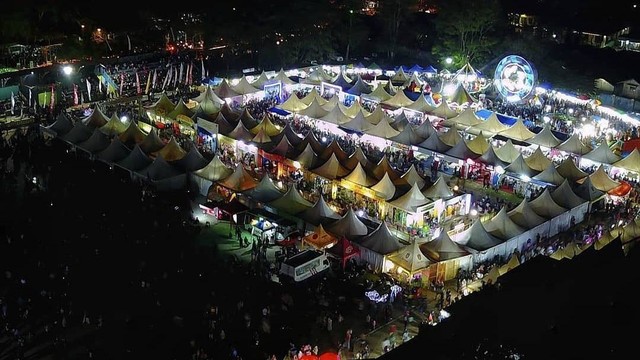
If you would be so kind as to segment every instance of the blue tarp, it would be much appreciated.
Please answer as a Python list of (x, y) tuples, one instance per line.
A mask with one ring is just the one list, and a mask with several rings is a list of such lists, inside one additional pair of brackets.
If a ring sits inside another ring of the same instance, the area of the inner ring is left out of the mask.
[(282, 116), (288, 116), (290, 113), (288, 111), (274, 107), (273, 107), (269, 109), (269, 111)]
[(437, 73), (437, 69), (430, 65), (425, 68), (424, 67), (424, 72), (429, 73), (435, 73), (433, 74)]
[(404, 89), (403, 91), (404, 93), (410, 100), (415, 101), (418, 99), (421, 94), (420, 92), (408, 91), (410, 90)]
[[(498, 120), (503, 124), (511, 126), (515, 124), (518, 119), (517, 118), (501, 114), (496, 113)], [(481, 118), (485, 119), (489, 117), (492, 112), (492, 111), (486, 109), (482, 109), (478, 111), (477, 110), (476, 115)], [(528, 126), (532, 126), (533, 124), (530, 120), (526, 119), (525, 118), (524, 123), (524, 124)]]

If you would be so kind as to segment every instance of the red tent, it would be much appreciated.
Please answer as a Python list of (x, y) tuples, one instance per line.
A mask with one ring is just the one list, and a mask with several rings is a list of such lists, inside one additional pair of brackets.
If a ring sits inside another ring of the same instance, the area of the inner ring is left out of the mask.
[(331, 352), (328, 352), (321, 354), (318, 359), (319, 360), (340, 360), (340, 356), (336, 353)]
[(342, 237), (336, 245), (328, 249), (327, 252), (337, 258), (341, 260), (342, 265), (343, 269), (346, 265), (346, 262), (351, 258), (360, 254), (360, 249), (352, 244), (349, 240), (344, 237)]

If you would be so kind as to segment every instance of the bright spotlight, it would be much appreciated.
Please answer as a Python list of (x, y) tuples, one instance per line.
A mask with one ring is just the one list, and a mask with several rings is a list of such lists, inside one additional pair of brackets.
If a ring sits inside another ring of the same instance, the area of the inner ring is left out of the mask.
[(68, 76), (73, 72), (73, 68), (71, 66), (67, 65), (62, 68), (63, 73)]

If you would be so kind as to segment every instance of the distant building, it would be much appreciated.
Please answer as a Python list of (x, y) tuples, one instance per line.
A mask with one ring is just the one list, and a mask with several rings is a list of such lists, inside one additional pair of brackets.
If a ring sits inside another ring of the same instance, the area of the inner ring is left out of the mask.
[(630, 80), (621, 81), (616, 84), (614, 88), (614, 95), (637, 100), (640, 100), (640, 84), (634, 79), (628, 79)]

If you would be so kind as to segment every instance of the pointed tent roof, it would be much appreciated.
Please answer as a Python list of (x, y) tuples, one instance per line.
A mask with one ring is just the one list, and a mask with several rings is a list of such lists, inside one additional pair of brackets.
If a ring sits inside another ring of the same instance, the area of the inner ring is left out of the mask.
[(103, 126), (108, 122), (109, 118), (101, 111), (99, 107), (96, 106), (93, 110), (91, 114), (87, 117), (81, 120), (83, 124), (91, 128), (99, 128)]
[(456, 89), (453, 94), (449, 97), (449, 101), (460, 105), (467, 103), (469, 104), (474, 103), (477, 101), (472, 95), (471, 96), (465, 87), (464, 87), (462, 83), (459, 83)]
[(389, 203), (395, 207), (406, 211), (412, 213), (416, 212), (417, 207), (424, 205), (430, 202), (420, 190), (417, 183), (414, 183), (410, 190), (403, 195)]
[(349, 209), (342, 218), (339, 219), (327, 227), (327, 230), (332, 233), (339, 236), (344, 236), (349, 239), (353, 239), (362, 236), (366, 236), (368, 233), (368, 229), (364, 223), (357, 217), (353, 209), (349, 208)]
[[(207, 98), (202, 101), (198, 103), (196, 107), (193, 110), (193, 114), (192, 119), (197, 116), (203, 118), (207, 120), (213, 120), (213, 115), (219, 113), (221, 108), (221, 104), (214, 100)], [(217, 99), (219, 99), (215, 93), (211, 92)]]
[(391, 255), (389, 255), (388, 259), (407, 271), (412, 274), (419, 270), (426, 268), (430, 263), (429, 259), (423, 254), (417, 241), (413, 241), (411, 244), (404, 247), (397, 252)]
[(225, 102), (220, 108), (220, 109), (219, 113), (223, 115), (226, 120), (231, 124), (236, 122), (240, 115), (240, 114), (231, 108), (228, 103)]
[(251, 133), (244, 125), (240, 120), (232, 131), (226, 134), (226, 136), (235, 139), (235, 140), (250, 141), (255, 137)]
[(46, 127), (49, 130), (51, 130), (59, 137), (67, 133), (73, 128), (74, 124), (64, 112), (61, 112), (56, 119), (52, 124)]
[(575, 188), (575, 193), (582, 198), (589, 201), (594, 201), (600, 199), (606, 193), (598, 189), (594, 186), (590, 177), (586, 177), (582, 183)]
[(416, 169), (413, 163), (409, 168), (399, 179), (395, 180), (392, 179), (395, 185), (407, 184), (411, 186), (417, 185), (419, 189), (425, 186), (425, 181), (419, 174)]
[(175, 107), (172, 111), (167, 114), (167, 117), (172, 119), (176, 119), (178, 115), (183, 115), (190, 118), (194, 114), (192, 110), (188, 108), (182, 99), (180, 99)]
[(518, 119), (515, 124), (500, 133), (500, 135), (511, 139), (524, 142), (529, 140), (533, 138), (536, 134), (530, 131), (524, 124), (523, 119)]
[(332, 209), (329, 206), (324, 199), (324, 196), (321, 194), (319, 198), (316, 202), (312, 207), (305, 210), (298, 216), (302, 217), (306, 221), (317, 226), (317, 225), (327, 223), (341, 218), (341, 216)]
[(327, 114), (320, 118), (322, 120), (326, 122), (327, 122), (340, 125), (348, 122), (352, 119), (346, 115), (342, 110), (340, 106), (335, 106), (330, 110), (329, 110)]
[(307, 75), (301, 82), (308, 84), (319, 85), (323, 82), (329, 82), (333, 79), (330, 75), (326, 73), (322, 67), (323, 66), (319, 66)]
[(308, 169), (314, 168), (319, 159), (317, 155), (310, 144), (307, 144), (303, 151), (295, 158), (295, 161), (299, 162), (303, 168)]
[(218, 109), (220, 107), (219, 106), (225, 103), (224, 100), (221, 99), (216, 95), (211, 86), (207, 85), (204, 91), (202, 92), (196, 97), (191, 100), (193, 100), (200, 104), (201, 103), (210, 101), (218, 105)]
[(386, 118), (390, 122), (394, 120), (388, 115), (386, 113), (382, 108), (382, 106), (376, 106), (374, 110), (366, 116), (367, 121), (374, 125), (377, 125), (381, 120)]
[(377, 180), (367, 175), (362, 166), (358, 161), (355, 168), (347, 175), (342, 179), (348, 181), (349, 181), (355, 184), (360, 185), (366, 187), (370, 187), (377, 182)]
[(314, 233), (308, 235), (303, 238), (303, 242), (308, 244), (319, 250), (323, 249), (327, 247), (335, 244), (338, 242), (338, 238), (337, 238), (326, 231), (325, 230), (322, 224), (319, 224), (315, 229)]
[(347, 159), (342, 160), (341, 163), (347, 169), (351, 170), (355, 168), (357, 164), (361, 164), (365, 169), (371, 168), (371, 162), (363, 151), (361, 147), (356, 147), (354, 153), (350, 155)]
[(500, 166), (503, 168), (508, 165), (507, 164), (507, 163), (503, 161), (498, 157), (496, 153), (496, 149), (492, 146), (488, 146), (490, 147), (476, 160), (495, 166)]
[(165, 147), (165, 144), (162, 139), (158, 136), (156, 128), (152, 128), (149, 133), (145, 137), (143, 141), (139, 143), (141, 149), (147, 154), (155, 153)]
[(329, 113), (329, 111), (328, 111), (322, 107), (322, 106), (318, 101), (318, 100), (313, 99), (315, 100), (311, 102), (308, 107), (298, 112), (301, 116), (302, 115), (316, 119), (320, 119)]
[(634, 148), (632, 152), (622, 159), (612, 164), (613, 166), (637, 173), (640, 173), (640, 153), (637, 148)]
[(283, 130), (284, 136), (286, 136), (288, 141), (295, 147), (296, 146), (300, 144), (303, 140), (303, 139), (292, 127), (290, 122), (288, 122)]
[(194, 174), (205, 179), (215, 182), (226, 178), (232, 174), (233, 170), (225, 165), (219, 158), (217, 153), (212, 160), (204, 167), (201, 169), (194, 171)]
[(79, 147), (90, 153), (96, 153), (101, 151), (105, 149), (110, 145), (111, 141), (108, 135), (104, 133), (97, 128), (95, 128), (91, 136), (86, 140), (82, 142), (78, 143), (78, 148)]
[(269, 81), (269, 79), (265, 72), (263, 70), (260, 75), (252, 82), (251, 83), (252, 86), (259, 89), (264, 89), (264, 85)]
[(365, 132), (374, 126), (372, 125), (374, 124), (369, 123), (366, 119), (362, 111), (359, 111), (354, 118), (343, 124), (341, 125), (345, 128), (363, 132)]
[(279, 72), (277, 73), (275, 77), (270, 80), (275, 81), (279, 81), (284, 85), (292, 85), (297, 83), (288, 77), (287, 77), (283, 69), (281, 68)]
[(119, 135), (119, 139), (125, 144), (132, 144), (130, 145), (142, 143), (146, 137), (145, 133), (140, 129), (135, 121), (130, 121), (129, 125), (125, 131)]
[(107, 135), (118, 135), (126, 131), (128, 126), (124, 123), (118, 117), (115, 112), (111, 117), (106, 124), (99, 128), (101, 131)]
[(518, 206), (513, 209), (507, 213), (510, 219), (518, 225), (526, 229), (530, 229), (543, 223), (547, 220), (538, 214), (532, 209), (527, 199), (523, 199)]
[(272, 139), (267, 135), (263, 129), (261, 129), (252, 139), (251, 141), (255, 143), (259, 146), (263, 146), (267, 143), (271, 143)]
[(479, 155), (484, 154), (491, 146), (483, 135), (482, 131), (480, 134), (475, 137), (470, 141), (467, 142), (467, 147), (473, 152)]
[(387, 173), (385, 173), (382, 179), (372, 186), (370, 188), (381, 198), (385, 200), (389, 200), (389, 199), (393, 198), (396, 192), (396, 188), (394, 184)]
[(303, 102), (297, 97), (295, 93), (292, 93), (287, 100), (283, 102), (283, 103), (276, 106), (277, 108), (285, 110), (289, 112), (297, 113), (306, 108), (308, 105)]
[(170, 161), (174, 161), (179, 160), (186, 156), (187, 152), (179, 145), (175, 137), (172, 136), (168, 143), (161, 149), (157, 151), (157, 155), (162, 156), (165, 160)]
[(456, 116), (448, 119), (444, 121), (444, 125), (453, 127), (454, 125), (459, 128), (466, 128), (481, 124), (483, 122), (475, 114), (471, 107), (467, 107), (463, 112)]
[(416, 145), (422, 142), (424, 139), (419, 136), (415, 131), (412, 126), (406, 126), (399, 134), (393, 137), (389, 138), (390, 140), (406, 145)]
[(400, 66), (394, 75), (391, 77), (390, 82), (399, 83), (400, 83), (404, 84), (409, 78), (409, 77), (404, 71), (402, 66)]
[(176, 106), (168, 97), (166, 93), (167, 92), (162, 92), (159, 99), (154, 103), (150, 106), (148, 108), (157, 113), (162, 114), (167, 114), (172, 111), (175, 107)]
[(515, 174), (520, 175), (524, 175), (532, 177), (539, 173), (539, 172), (533, 169), (526, 163), (521, 154), (503, 170)]
[(425, 197), (433, 200), (440, 199), (447, 199), (453, 197), (454, 195), (453, 191), (448, 186), (445, 179), (440, 175), (437, 180), (428, 188), (422, 192)]
[(236, 85), (231, 87), (236, 93), (243, 95), (245, 95), (257, 92), (259, 89), (253, 86), (246, 78), (247, 77), (243, 75), (242, 77)]
[(203, 156), (200, 152), (195, 144), (192, 144), (189, 150), (184, 157), (176, 161), (175, 160), (175, 165), (182, 169), (186, 171), (192, 172), (204, 168), (209, 162)]
[(569, 184), (568, 180), (565, 179), (560, 186), (559, 186), (551, 192), (551, 196), (556, 203), (563, 207), (568, 209), (572, 209), (584, 203), (586, 201), (579, 197), (573, 190)]
[(436, 238), (420, 245), (420, 250), (432, 261), (436, 262), (449, 260), (468, 255), (470, 253), (456, 243), (451, 239), (446, 231), (441, 231), (440, 235)]
[(429, 119), (427, 118), (418, 126), (415, 129), (416, 134), (425, 139), (429, 138), (432, 134), (436, 134), (437, 132), (435, 128)]
[(416, 73), (412, 71), (413, 67), (412, 68), (408, 70), (412, 72), (411, 77), (402, 85), (406, 87), (407, 87), (411, 85), (412, 81), (413, 82), (417, 85), (420, 86), (425, 83), (418, 77)]
[(459, 114), (458, 113), (450, 107), (448, 102), (444, 99), (431, 113), (432, 115), (445, 119), (450, 119), (455, 117)]
[(422, 93), (418, 97), (414, 102), (406, 107), (406, 108), (418, 111), (424, 113), (429, 113), (435, 110), (436, 106), (430, 94), (424, 95), (426, 94)]
[[(280, 140), (277, 144), (273, 144), (273, 146), (269, 149), (269, 153), (279, 155), (286, 158), (291, 158), (294, 153), (295, 153), (295, 149), (286, 136), (280, 136)], [(273, 139), (272, 143), (277, 140)]]
[(387, 92), (382, 84), (378, 84), (374, 90), (370, 93), (362, 96), (366, 98), (375, 100), (379, 102), (383, 102), (391, 98), (392, 96)]
[(266, 171), (261, 180), (257, 186), (243, 193), (260, 202), (267, 203), (275, 200), (283, 196), (282, 192), (275, 184)]
[(377, 124), (369, 128), (366, 132), (367, 134), (385, 139), (388, 139), (398, 135), (400, 132), (392, 127), (387, 117), (383, 117)]
[(484, 224), (485, 229), (492, 235), (503, 240), (508, 240), (517, 236), (521, 234), (527, 230), (517, 224), (508, 216), (507, 212), (506, 207), (503, 207), (491, 220)]
[(318, 102), (320, 104), (319, 105), (323, 106), (327, 104), (327, 100), (322, 97), (319, 93), (315, 86), (313, 87), (307, 95), (299, 100), (305, 104), (310, 105), (314, 100)]
[(461, 141), (463, 140), (462, 137), (455, 127), (452, 127), (447, 129), (447, 131), (440, 135), (439, 135), (441, 140), (447, 145), (452, 147), (456, 145)]
[(271, 116), (265, 115), (260, 122), (254, 127), (249, 131), (253, 134), (257, 134), (262, 129), (268, 136), (272, 137), (280, 133), (282, 130), (276, 125), (271, 121)]
[(214, 93), (220, 98), (223, 99), (232, 98), (238, 96), (242, 95), (241, 94), (232, 89), (232, 88), (229, 84), (226, 79), (223, 79), (221, 83), (214, 89)]
[(384, 87), (385, 91), (391, 95), (391, 96), (395, 95), (398, 91), (398, 89), (393, 85), (391, 81), (387, 81), (387, 82)]
[(499, 159), (507, 163), (511, 163), (516, 160), (520, 155), (521, 157), (521, 152), (514, 146), (511, 140), (507, 140), (505, 144), (494, 150)]
[(552, 133), (551, 128), (547, 125), (545, 125), (540, 132), (539, 132), (532, 138), (527, 141), (529, 143), (549, 148), (553, 148), (560, 145), (561, 141)]
[(399, 178), (400, 178), (401, 174), (397, 171), (389, 161), (388, 157), (385, 153), (375, 166), (371, 170), (372, 175), (377, 179), (382, 179), (386, 173), (389, 176), (390, 180), (394, 181)]
[[(511, 270), (514, 269), (520, 265), (520, 261), (517, 255), (518, 254), (513, 254), (507, 263), (499, 268), (499, 274), (502, 275)], [(498, 267), (493, 267), (496, 268)]]
[(558, 186), (560, 185), (567, 180), (559, 174), (553, 163), (550, 163), (544, 171), (533, 177), (533, 179)]
[(116, 162), (123, 159), (129, 154), (131, 150), (117, 137), (111, 141), (111, 142), (107, 148), (98, 153), (97, 157), (106, 162)]
[(555, 217), (567, 211), (568, 210), (558, 204), (554, 201), (548, 188), (546, 188), (538, 197), (531, 201), (529, 203), (531, 207), (537, 214), (550, 219)]
[(344, 151), (336, 138), (332, 140), (330, 144), (319, 154), (320, 158), (321, 159), (325, 160), (330, 158), (333, 153), (341, 163), (349, 158), (349, 154)]
[(252, 129), (256, 126), (257, 126), (259, 122), (252, 116), (247, 107), (245, 107), (242, 111), (239, 117), (239, 121), (243, 123), (247, 129)]
[(592, 161), (601, 163), (606, 164), (612, 164), (619, 161), (621, 157), (615, 154), (609, 147), (606, 141), (603, 141), (599, 146), (587, 154), (583, 155), (583, 157)]
[(580, 155), (586, 154), (592, 151), (590, 147), (584, 144), (580, 139), (578, 133), (574, 132), (569, 138), (554, 148), (559, 150)]
[(452, 147), (444, 143), (438, 133), (433, 133), (426, 139), (417, 145), (426, 149), (442, 154), (446, 153)]
[(393, 121), (391, 123), (392, 127), (400, 131), (404, 130), (404, 128), (410, 125), (409, 121), (404, 111), (399, 111), (401, 112), (393, 117)]
[(330, 82), (332, 85), (339, 86), (344, 90), (349, 89), (352, 85), (352, 80), (346, 76), (347, 75), (342, 72), (340, 72), (336, 77), (335, 79)]
[(555, 168), (561, 176), (569, 180), (574, 181), (585, 178), (589, 175), (577, 167), (571, 157), (567, 157)]
[(332, 153), (328, 160), (327, 160), (321, 165), (311, 170), (315, 174), (325, 178), (325, 179), (332, 180), (346, 176), (350, 171), (342, 166), (334, 153)]
[(150, 179), (155, 181), (160, 180), (167, 179), (181, 174), (181, 171), (172, 166), (161, 156), (157, 156), (153, 161), (153, 162), (143, 169), (136, 171), (146, 177)]
[(371, 86), (365, 83), (359, 75), (354, 85), (347, 90), (347, 93), (358, 96), (360, 96), (363, 94), (368, 94), (372, 92)]
[[(342, 102), (341, 101), (336, 93), (332, 97), (327, 100), (323, 99), (325, 98), (319, 98), (323, 100), (319, 102), (325, 110), (329, 111), (340, 104)], [(346, 108), (343, 104), (342, 109)]]
[(447, 150), (445, 154), (455, 158), (464, 160), (469, 159), (474, 159), (481, 155), (474, 152), (468, 147), (467, 141), (463, 139), (464, 140), (460, 141), (454, 146), (451, 149)]
[(234, 191), (241, 192), (251, 189), (257, 186), (258, 182), (243, 166), (241, 162), (237, 164), (235, 169), (231, 175), (221, 180), (218, 180), (218, 183), (223, 186)]
[(544, 171), (548, 166), (553, 164), (552, 161), (547, 158), (542, 152), (539, 146), (530, 156), (525, 159), (525, 161), (530, 168), (538, 172)]
[(508, 129), (510, 127), (500, 122), (495, 112), (491, 112), (491, 114), (485, 120), (469, 129), (469, 131), (476, 134), (480, 132), (484, 132), (486, 134), (491, 136), (502, 132), (503, 131)]
[(124, 158), (116, 163), (119, 166), (128, 170), (132, 171), (136, 171), (144, 168), (153, 162), (141, 149), (139, 145), (136, 145), (130, 153)]
[(325, 148), (326, 146), (320, 143), (313, 132), (314, 131), (309, 131), (306, 136), (302, 140), (298, 146), (300, 147), (298, 148), (306, 147), (307, 144), (311, 145), (312, 149), (317, 153), (322, 152)]
[(337, 104), (341, 109), (344, 114), (351, 118), (354, 118), (358, 113), (363, 112), (365, 117), (369, 115), (368, 111), (366, 111), (358, 101), (354, 101), (352, 105), (347, 107), (342, 102), (338, 102)]
[(502, 243), (501, 240), (487, 232), (480, 219), (476, 219), (470, 227), (461, 233), (456, 242), (468, 248), (478, 251), (484, 251)]
[(405, 95), (404, 91), (398, 91), (390, 98), (382, 102), (382, 104), (389, 106), (398, 108), (407, 106), (412, 104), (414, 101), (410, 99)]
[(276, 208), (279, 211), (283, 211), (293, 215), (297, 214), (313, 206), (313, 204), (306, 199), (301, 196), (294, 183), (287, 190), (287, 192), (279, 198), (270, 202), (269, 206)]
[(613, 179), (605, 172), (603, 165), (600, 165), (596, 171), (589, 176), (594, 187), (600, 191), (607, 192), (615, 188), (621, 184)]
[(92, 129), (85, 125), (80, 121), (79, 121), (74, 124), (73, 128), (61, 137), (64, 140), (72, 144), (77, 144), (82, 142), (88, 139), (93, 133)]
[(383, 221), (375, 230), (358, 242), (360, 245), (381, 255), (387, 255), (399, 250), (403, 247), (397, 237), (390, 232), (385, 221)]

